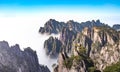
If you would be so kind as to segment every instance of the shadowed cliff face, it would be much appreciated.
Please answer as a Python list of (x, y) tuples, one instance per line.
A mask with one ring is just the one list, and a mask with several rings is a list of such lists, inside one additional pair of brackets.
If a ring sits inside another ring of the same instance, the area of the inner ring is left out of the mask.
[(50, 72), (48, 68), (46, 66), (40, 65), (39, 65), (37, 56), (35, 51), (34, 51), (30, 48), (29, 47), (25, 49), (23, 50), (25, 51), (21, 51), (18, 44), (14, 45), (16, 46), (11, 46), (10, 48), (9, 44), (5, 41), (1, 41), (0, 44), (0, 72)]
[(76, 36), (76, 32), (75, 34), (74, 32), (69, 30), (68, 28), (64, 28), (61, 33), (60, 35), (60, 39), (52, 37), (53, 36), (49, 37), (46, 41), (45, 39), (44, 46), (45, 50), (47, 55), (51, 58), (57, 58), (59, 53), (62, 51), (64, 51), (68, 53), (71, 53), (72, 43)]
[(63, 28), (61, 33), (60, 36), (60, 41), (61, 41), (63, 46), (62, 51), (64, 51), (68, 53), (71, 53), (72, 43), (76, 37), (76, 35), (77, 33), (72, 30), (69, 30), (69, 28)]
[(49, 55), (50, 58), (57, 58), (58, 54), (59, 53), (61, 48), (62, 48), (62, 44), (60, 40), (57, 39), (59, 38), (53, 38), (51, 35), (51, 38), (50, 36), (48, 40), (45, 40), (44, 45), (45, 50), (47, 55)]

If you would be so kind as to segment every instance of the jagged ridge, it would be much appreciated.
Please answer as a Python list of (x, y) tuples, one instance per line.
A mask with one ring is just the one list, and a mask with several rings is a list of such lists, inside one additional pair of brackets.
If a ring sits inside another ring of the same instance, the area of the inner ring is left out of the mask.
[(90, 28), (94, 26), (104, 26), (104, 23), (101, 23), (100, 20), (95, 20), (97, 21), (91, 20), (93, 21), (80, 22), (82, 23), (74, 22), (73, 20), (69, 20), (67, 23), (61, 22), (59, 22), (54, 19), (50, 19), (49, 21), (45, 23), (44, 27), (40, 27), (39, 32), (42, 34), (46, 33), (47, 34), (53, 34), (51, 33), (57, 34), (61, 32), (64, 27), (70, 29), (68, 30), (73, 30), (74, 32), (78, 32), (83, 31), (81, 30), (85, 27), (89, 27)]
[[(120, 61), (120, 53), (119, 55), (120, 47), (120, 32), (118, 30), (119, 28), (117, 27), (118, 25), (111, 27), (100, 22), (99, 20), (95, 21), (90, 21), (79, 23), (75, 22), (71, 20), (66, 23), (62, 23), (64, 24), (59, 31), (54, 34), (60, 33), (60, 39), (58, 39), (62, 45), (61, 49), (59, 49), (60, 54), (58, 58), (58, 64), (54, 69), (55, 72), (80, 72), (91, 72), (95, 71), (98, 72), (102, 71), (108, 66), (119, 61)], [(84, 47), (85, 49), (85, 55), (84, 53), (80, 54), (79, 50), (74, 50), (76, 49), (76, 45), (80, 45)], [(90, 64), (92, 65), (90, 66), (89, 66), (87, 61), (89, 61), (88, 59), (92, 60), (91, 61)], [(48, 33), (50, 34), (55, 32), (51, 32), (49, 31), (47, 32), (42, 32), (44, 33)], [(43, 27), (49, 29), (49, 24), (48, 22), (48, 27), (46, 26)], [(77, 57), (78, 60), (77, 63), (74, 61)], [(54, 23), (49, 23), (52, 25), (54, 25)], [(51, 28), (51, 30), (55, 30), (53, 29)], [(60, 24), (61, 22), (58, 22)], [(57, 25), (57, 21), (56, 24)], [(57, 49), (56, 47), (55, 49)], [(59, 54), (58, 52), (57, 54)], [(80, 57), (80, 61), (79, 59)], [(53, 42), (52, 43), (53, 45)]]
[[(92, 28), (94, 26), (105, 26), (105, 24), (100, 22), (99, 20), (95, 21), (94, 20), (80, 23), (76, 22), (75, 22), (72, 20), (71, 20), (66, 23), (62, 22), (59, 22), (53, 19), (51, 19), (47, 22), (46, 22), (45, 26), (40, 28), (39, 32), (42, 33), (49, 33), (47, 34), (56, 33), (54, 34), (60, 33), (60, 39), (56, 39), (58, 40), (56, 42), (53, 40), (51, 42), (50, 38), (51, 40), (51, 37), (47, 40), (44, 42), (44, 47), (46, 50), (46, 54), (53, 58), (59, 57), (58, 56), (58, 55), (60, 51), (60, 50), (64, 50), (65, 52), (70, 53), (72, 48), (72, 43), (76, 37), (77, 33), (81, 32), (83, 29), (83, 28), (87, 27)], [(50, 45), (55, 45), (56, 47), (56, 48), (52, 46)], [(59, 45), (58, 45), (59, 43), (63, 43)], [(56, 45), (55, 43), (56, 43), (58, 44)], [(55, 50), (52, 50), (53, 49)]]
[[(77, 35), (74, 41), (73, 40), (72, 49), (72, 54), (70, 57), (66, 56), (67, 53), (62, 53), (62, 57), (60, 53), (60, 55), (58, 59), (59, 59), (58, 61), (58, 65), (55, 69), (54, 71), (57, 72), (92, 72), (96, 71), (98, 72), (102, 71), (108, 66), (112, 64), (116, 63), (120, 61), (120, 52), (119, 54), (120, 48), (120, 32), (118, 32), (111, 28), (107, 26), (103, 26), (105, 27), (94, 27), (91, 29), (92, 28), (87, 28), (87, 27), (83, 29), (84, 30), (80, 33), (77, 33)], [(92, 66), (87, 66), (90, 64), (87, 62), (86, 61), (90, 58), (93, 62), (94, 63), (90, 62)], [(65, 62), (67, 58), (69, 62), (68, 61), (67, 65), (64, 65), (64, 60)], [(74, 58), (71, 56), (73, 55), (78, 57), (76, 58), (79, 60), (75, 61), (76, 57)], [(86, 52), (85, 50), (84, 52), (84, 49), (81, 48), (81, 46), (85, 47)], [(71, 62), (71, 57), (73, 58), (72, 61)], [(82, 50), (82, 52), (79, 51)], [(69, 60), (70, 58), (70, 62)], [(75, 63), (77, 62), (77, 64)], [(79, 46), (80, 45), (80, 48)]]
[(36, 53), (36, 51), (34, 51), (29, 47), (24, 49), (24, 51), (21, 51), (18, 44), (14, 45), (16, 46), (12, 46), (10, 47), (8, 43), (9, 42), (3, 41), (1, 41), (0, 44), (0, 72), (50, 72), (48, 68), (46, 67), (48, 66), (41, 65), (39, 64), (38, 59)]

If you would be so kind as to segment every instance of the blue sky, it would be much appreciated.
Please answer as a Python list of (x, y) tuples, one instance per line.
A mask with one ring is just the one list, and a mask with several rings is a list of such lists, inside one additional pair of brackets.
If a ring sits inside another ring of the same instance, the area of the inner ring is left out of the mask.
[(0, 0), (0, 4), (12, 5), (16, 5), (17, 3), (17, 5), (26, 6), (39, 5), (39, 6), (44, 5), (98, 5), (111, 4), (115, 5), (120, 6), (120, 1), (118, 0)]
[(86, 12), (90, 10), (93, 11), (97, 11), (101, 12), (99, 11), (103, 12), (101, 11), (111, 12), (117, 14), (115, 13), (119, 13), (120, 9), (120, 0), (0, 0), (0, 10), (12, 10), (12, 11), (16, 10), (20, 12), (21, 11), (31, 11), (35, 10), (48, 11), (57, 11), (55, 10), (60, 11), (69, 11), (67, 12), (74, 11), (84, 11)]
[[(52, 18), (57, 18), (58, 16), (58, 19), (62, 17), (59, 16), (63, 16), (63, 20), (61, 20), (59, 21), (64, 21), (64, 19), (68, 18), (70, 19), (74, 19), (72, 20), (76, 19), (76, 20), (81, 18), (84, 17), (85, 17), (85, 20), (94, 19), (108, 19), (107, 21), (110, 19), (111, 20), (116, 20), (113, 22), (108, 22), (109, 23), (120, 23), (120, 0), (0, 0), (0, 15), (9, 17), (10, 16), (22, 16), (20, 15), (26, 16), (24, 15), (28, 16), (32, 15), (33, 16), (50, 17), (47, 19)], [(113, 18), (115, 19), (112, 19)]]
[(8, 7), (12, 6), (10, 7), (36, 7), (40, 6), (38, 7), (51, 6), (70, 6), (68, 7), (75, 6), (80, 6), (78, 7), (83, 6), (94, 6), (92, 7), (99, 6), (106, 6), (104, 5), (114, 6), (118, 8), (120, 7), (120, 0), (0, 0), (0, 6), (3, 7), (1, 6), (5, 7), (4, 6)]

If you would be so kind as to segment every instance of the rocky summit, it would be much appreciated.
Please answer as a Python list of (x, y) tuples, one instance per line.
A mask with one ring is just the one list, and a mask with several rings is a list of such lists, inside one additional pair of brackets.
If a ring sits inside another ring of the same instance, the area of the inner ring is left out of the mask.
[[(51, 37), (47, 40), (45, 41), (44, 45), (48, 55), (54, 54), (56, 58), (57, 56), (58, 58), (58, 64), (54, 65), (53, 69), (54, 71), (55, 72), (120, 72), (120, 37), (119, 24), (116, 24), (111, 27), (110, 26), (100, 22), (100, 20), (95, 20), (97, 21), (91, 20), (93, 21), (80, 22), (82, 23), (75, 22), (72, 20), (68, 21), (67, 23), (61, 22), (56, 21), (52, 19), (50, 19), (47, 23), (47, 27), (45, 23), (44, 29), (44, 32), (41, 33), (47, 33), (51, 34), (55, 32), (51, 31), (53, 30), (57, 31), (55, 34), (59, 33), (60, 35), (59, 39), (57, 38)], [(45, 28), (48, 29), (50, 29), (50, 31), (46, 31)], [(52, 26), (54, 26), (55, 24), (56, 28), (52, 27)], [(58, 27), (60, 28), (58, 29), (57, 29)], [(42, 32), (40, 31), (39, 31), (40, 33)], [(58, 26), (62, 26), (60, 27)]]
[(51, 33), (56, 34), (57, 34), (61, 32), (63, 29), (64, 28), (68, 28), (68, 29), (73, 31), (76, 32), (83, 31), (81, 30), (85, 27), (90, 27), (90, 28), (94, 26), (103, 26), (104, 24), (105, 23), (101, 23), (100, 20), (95, 20), (97, 21), (91, 20), (93, 21), (80, 22), (82, 23), (74, 22), (73, 20), (69, 20), (69, 21), (65, 23), (63, 22), (59, 22), (54, 19), (51, 19), (45, 23), (44, 27), (40, 27), (39, 32), (42, 34), (46, 34), (44, 33), (49, 34), (53, 34)]
[(34, 51), (30, 48), (29, 47), (24, 49), (24, 51), (20, 50), (20, 48), (18, 44), (15, 45), (10, 47), (8, 43), (9, 42), (4, 41), (0, 41), (0, 72), (50, 72), (48, 68), (46, 67), (48, 66), (41, 65), (39, 64), (38, 59), (36, 53), (36, 51)]
[(62, 44), (60, 40), (57, 39), (59, 38), (53, 38), (51, 35), (51, 38), (50, 36), (48, 40), (45, 40), (44, 45), (45, 50), (47, 55), (49, 55), (50, 58), (56, 58), (57, 57), (59, 53), (61, 48), (62, 48)]

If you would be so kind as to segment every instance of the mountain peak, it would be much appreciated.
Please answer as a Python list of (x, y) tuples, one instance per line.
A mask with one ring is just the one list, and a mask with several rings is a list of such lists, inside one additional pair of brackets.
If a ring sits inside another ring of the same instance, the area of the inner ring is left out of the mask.
[(17, 44), (14, 46), (9, 47), (9, 45), (7, 41), (0, 41), (0, 72), (50, 72), (48, 68), (45, 66), (39, 64), (36, 52), (34, 51), (30, 48), (27, 48), (23, 50), (25, 51), (21, 51), (21, 49), (20, 49), (18, 44)]
[(100, 22), (99, 18), (98, 20), (96, 20), (97, 23), (101, 23)]
[(53, 19), (49, 19), (48, 21), (52, 22), (57, 20)]
[(61, 22), (56, 21), (58, 20), (53, 19), (49, 19), (46, 23), (51, 24), (57, 24)]
[(45, 27), (40, 27), (39, 32), (43, 34), (44, 33), (49, 34), (53, 34), (51, 33), (57, 34), (61, 32), (64, 27), (69, 28), (69, 30), (73, 30), (73, 32), (81, 32), (84, 27), (88, 27), (91, 28), (95, 26), (104, 26), (104, 24), (100, 22), (100, 20), (99, 19), (95, 21), (94, 20), (90, 21), (88, 21), (80, 23), (76, 22), (72, 20), (67, 21), (67, 23), (61, 22), (59, 22), (54, 19), (49, 19), (51, 20), (47, 21), (45, 25), (43, 26)]

